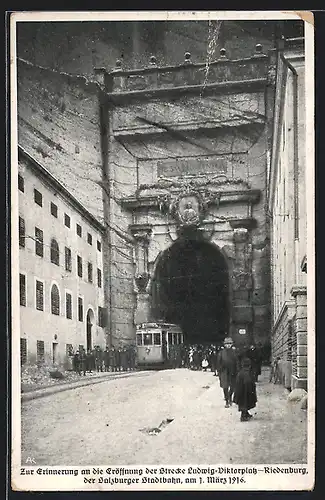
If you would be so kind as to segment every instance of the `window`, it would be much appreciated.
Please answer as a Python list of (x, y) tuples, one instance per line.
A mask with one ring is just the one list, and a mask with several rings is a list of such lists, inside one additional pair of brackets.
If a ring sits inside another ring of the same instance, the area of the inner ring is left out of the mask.
[(98, 309), (98, 326), (103, 327), (105, 327), (107, 324), (107, 309), (99, 306)]
[(20, 357), (21, 365), (25, 364), (27, 360), (27, 341), (25, 338), (21, 338), (20, 341)]
[(102, 273), (100, 269), (97, 269), (97, 284), (100, 289), (102, 286)]
[(64, 223), (66, 227), (70, 228), (70, 216), (69, 216), (66, 214), (64, 214)]
[(143, 335), (144, 345), (152, 345), (152, 334), (145, 334)]
[(72, 319), (72, 295), (70, 293), (66, 293), (66, 315), (67, 319)]
[(37, 363), (44, 362), (44, 341), (37, 340)]
[(77, 224), (76, 225), (76, 232), (79, 237), (82, 237), (82, 229), (81, 225)]
[(142, 339), (143, 341), (142, 336), (142, 334), (137, 334), (136, 337), (137, 345), (140, 346), (142, 345)]
[(72, 264), (71, 249), (67, 247), (65, 247), (65, 270), (71, 272), (72, 270)]
[(51, 313), (55, 315), (59, 315), (60, 313), (60, 299), (59, 290), (57, 286), (58, 285), (53, 284), (52, 286), (51, 293)]
[(101, 251), (101, 243), (98, 239), (97, 241), (97, 250), (100, 251)]
[(51, 243), (50, 256), (51, 262), (57, 265), (59, 265), (59, 246), (56, 240), (52, 238)]
[(24, 192), (24, 179), (19, 173), (18, 175), (18, 189), (22, 192)]
[(88, 262), (88, 282), (91, 283), (93, 282), (93, 267), (92, 263)]
[(25, 247), (25, 220), (21, 217), (19, 217), (19, 246), (21, 247)]
[(159, 334), (158, 332), (153, 334), (153, 344), (158, 346), (161, 345), (160, 334), (160, 332)]
[(44, 250), (43, 241), (43, 231), (40, 229), (36, 227), (35, 228), (35, 251), (36, 255), (43, 257)]
[(53, 216), (57, 218), (58, 216), (58, 209), (57, 205), (52, 202), (51, 201), (50, 207), (50, 211)]
[(42, 311), (44, 310), (44, 286), (43, 282), (36, 280), (36, 309)]
[(80, 297), (78, 297), (78, 319), (81, 323), (83, 320), (83, 299)]
[(89, 245), (92, 245), (92, 235), (89, 233), (87, 233), (87, 241)]
[(26, 307), (26, 277), (24, 274), (20, 274), (19, 276), (20, 280), (20, 305)]
[(35, 203), (42, 207), (42, 194), (36, 189), (34, 189), (34, 199)]
[(78, 276), (82, 278), (83, 273), (82, 264), (82, 258), (79, 256), (77, 256), (77, 272)]

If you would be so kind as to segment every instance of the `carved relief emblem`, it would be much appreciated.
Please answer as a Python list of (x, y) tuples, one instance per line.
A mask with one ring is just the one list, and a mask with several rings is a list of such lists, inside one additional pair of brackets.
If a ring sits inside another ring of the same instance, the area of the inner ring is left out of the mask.
[(196, 196), (185, 196), (180, 198), (177, 203), (175, 209), (175, 214), (181, 226), (198, 226), (200, 222), (200, 205), (198, 200)]
[(160, 209), (168, 211), (181, 227), (197, 227), (200, 223), (205, 215), (206, 209), (210, 201), (210, 198), (208, 194), (205, 195), (197, 190), (192, 189), (188, 186), (176, 195), (173, 196), (169, 194), (159, 200)]

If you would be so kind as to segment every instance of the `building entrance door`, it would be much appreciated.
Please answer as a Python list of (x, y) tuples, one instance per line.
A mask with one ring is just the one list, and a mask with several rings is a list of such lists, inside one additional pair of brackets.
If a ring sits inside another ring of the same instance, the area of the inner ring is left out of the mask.
[(58, 361), (58, 343), (52, 343), (52, 360), (53, 364), (56, 364)]
[(87, 315), (86, 318), (86, 347), (87, 351), (90, 350), (92, 350), (92, 329), (94, 321), (94, 311), (93, 313), (92, 309), (88, 309)]

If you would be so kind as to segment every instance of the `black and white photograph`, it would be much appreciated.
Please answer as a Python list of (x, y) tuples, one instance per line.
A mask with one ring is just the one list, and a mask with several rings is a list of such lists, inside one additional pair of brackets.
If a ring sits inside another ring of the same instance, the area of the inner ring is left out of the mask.
[(12, 329), (12, 489), (35, 491), (94, 490), (311, 490), (314, 483), (315, 423), (314, 86), (314, 33), (312, 12), (233, 11), (31, 12), (11, 13), (10, 38)]

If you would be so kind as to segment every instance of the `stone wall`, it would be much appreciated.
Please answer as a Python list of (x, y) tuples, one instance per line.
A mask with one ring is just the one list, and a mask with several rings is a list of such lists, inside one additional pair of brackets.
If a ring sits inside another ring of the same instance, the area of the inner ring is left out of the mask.
[[(124, 195), (122, 202), (126, 210), (119, 213), (121, 226), (127, 231), (131, 216), (134, 232), (147, 233), (149, 239), (146, 251), (142, 241), (136, 244), (135, 272), (153, 273), (158, 257), (177, 239), (177, 224), (174, 217), (160, 211), (158, 198), (175, 195), (190, 181), (192, 187), (204, 189), (204, 185), (221, 198), (219, 203), (212, 204), (205, 215), (203, 226), (207, 238), (214, 242), (227, 256), (232, 282), (237, 279), (234, 272), (249, 275), (249, 284), (240, 285), (231, 297), (234, 323), (230, 332), (236, 337), (241, 326), (248, 326), (249, 339), (268, 343), (270, 333), (269, 314), (269, 247), (268, 228), (265, 209), (266, 175), (266, 153), (267, 145), (263, 118), (265, 111), (266, 55), (255, 54), (245, 62), (220, 62), (211, 74), (209, 84), (217, 86), (218, 82), (226, 88), (209, 88), (208, 92), (190, 91), (194, 77), (196, 86), (203, 77), (198, 65), (171, 68), (168, 81), (160, 79), (166, 70), (158, 67), (151, 70), (127, 73), (120, 69), (111, 74), (113, 92), (107, 92), (113, 104), (111, 111), (111, 153), (120, 163), (120, 152), (124, 149), (130, 153), (129, 157), (124, 153), (125, 163), (114, 171), (114, 183)], [(135, 285), (137, 307), (135, 311), (136, 321), (145, 317), (150, 299), (146, 285), (142, 291)], [(256, 66), (255, 76), (261, 77), (260, 88), (247, 86), (245, 81), (250, 79), (250, 69)], [(236, 229), (242, 227), (245, 233), (243, 243), (235, 240)], [(144, 260), (147, 252), (147, 267), (142, 270), (138, 255)], [(242, 83), (231, 89), (232, 80), (240, 76)], [(220, 67), (227, 76), (226, 84), (221, 78)], [(124, 172), (128, 173), (130, 183), (125, 183)], [(177, 90), (184, 87), (185, 95)]]

